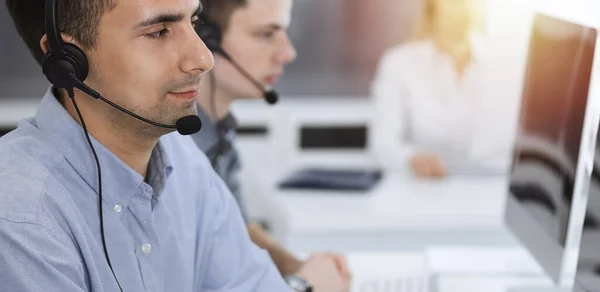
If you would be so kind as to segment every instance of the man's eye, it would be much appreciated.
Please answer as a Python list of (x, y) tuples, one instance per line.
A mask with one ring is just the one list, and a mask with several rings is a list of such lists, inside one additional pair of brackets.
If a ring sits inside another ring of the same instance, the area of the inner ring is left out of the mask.
[(147, 37), (154, 39), (158, 39), (163, 37), (169, 32), (166, 28), (159, 31), (152, 33), (146, 34), (146, 38)]
[(260, 37), (268, 40), (268, 39), (272, 39), (274, 37), (275, 33), (274, 31), (269, 31), (267, 32), (263, 32), (259, 33), (259, 35)]
[(197, 25), (201, 25), (205, 23), (200, 19), (195, 19), (191, 21), (192, 26), (193, 26), (195, 29)]

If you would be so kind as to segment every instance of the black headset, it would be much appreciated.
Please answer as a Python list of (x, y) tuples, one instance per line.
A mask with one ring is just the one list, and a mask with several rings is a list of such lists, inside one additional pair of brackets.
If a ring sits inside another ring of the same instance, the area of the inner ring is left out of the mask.
[(73, 88), (77, 88), (81, 85), (77, 81), (82, 81), (86, 79), (89, 71), (88, 59), (83, 51), (75, 45), (70, 43), (64, 43), (61, 36), (58, 21), (58, 0), (46, 0), (46, 13), (45, 24), (48, 41), (48, 51), (45, 55), (43, 61), (43, 74), (48, 78), (49, 82), (58, 88), (64, 88), (72, 95)]
[(107, 102), (103, 97), (82, 82), (87, 78), (89, 70), (88, 60), (84, 52), (78, 47), (70, 43), (64, 43), (61, 36), (58, 21), (58, 0), (46, 0), (45, 7), (45, 29), (48, 42), (48, 51), (44, 56), (42, 68), (43, 73), (47, 78), (49, 82), (57, 88), (62, 88), (66, 90), (76, 110), (82, 125), (88, 143), (92, 151), (96, 164), (98, 172), (98, 198), (100, 222), (102, 244), (106, 260), (120, 290), (123, 291), (121, 286), (114, 272), (110, 259), (106, 245), (103, 222), (102, 193), (102, 180), (100, 164), (95, 150), (92, 143), (84, 120), (78, 107), (74, 97), (74, 88), (78, 88), (96, 98), (100, 98)]
[(199, 16), (201, 22), (198, 26), (197, 24), (195, 29), (198, 35), (203, 41), (209, 50), (213, 51), (212, 52), (221, 54), (229, 60), (229, 55), (221, 48), (222, 36), (222, 31), (219, 25), (215, 22), (210, 19), (205, 12), (201, 12)]
[[(253, 77), (236, 62), (221, 46), (223, 33), (221, 27), (216, 22), (212, 21), (205, 11), (210, 10), (210, 6), (206, 6), (203, 12), (199, 16), (201, 23), (197, 25), (195, 29), (198, 35), (206, 45), (208, 49), (214, 53), (219, 54), (227, 60), (248, 80), (263, 93), (263, 97), (267, 103), (272, 105), (278, 102), (279, 98), (279, 94), (274, 90), (268, 90)], [(205, 4), (207, 1), (203, 1)]]

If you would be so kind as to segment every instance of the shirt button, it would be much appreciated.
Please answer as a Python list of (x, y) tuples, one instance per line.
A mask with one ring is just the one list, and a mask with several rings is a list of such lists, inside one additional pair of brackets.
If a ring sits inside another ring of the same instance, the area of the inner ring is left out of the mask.
[(122, 211), (122, 206), (120, 204), (116, 204), (115, 206), (114, 204), (113, 211), (119, 213)]
[(141, 247), (142, 252), (146, 254), (150, 253), (152, 249), (152, 246), (148, 243), (144, 243)]

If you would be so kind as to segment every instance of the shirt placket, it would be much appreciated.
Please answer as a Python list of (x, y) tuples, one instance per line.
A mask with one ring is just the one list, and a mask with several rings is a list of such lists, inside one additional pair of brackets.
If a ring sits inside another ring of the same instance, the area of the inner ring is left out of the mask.
[(141, 195), (137, 197), (136, 203), (134, 207), (134, 215), (138, 221), (140, 226), (139, 232), (135, 238), (136, 242), (136, 255), (138, 259), (140, 271), (147, 292), (163, 291), (163, 265), (160, 254), (161, 254), (159, 242), (154, 225), (154, 221), (152, 215), (152, 203), (153, 189), (149, 185), (145, 184), (142, 188)]

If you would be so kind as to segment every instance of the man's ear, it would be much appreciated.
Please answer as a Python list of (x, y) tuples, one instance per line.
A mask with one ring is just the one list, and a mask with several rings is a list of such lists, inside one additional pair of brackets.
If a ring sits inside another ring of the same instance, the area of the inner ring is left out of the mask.
[[(45, 55), (49, 50), (49, 45), (48, 41), (47, 34), (44, 34), (40, 40), (40, 47), (44, 53)], [(71, 43), (79, 47), (79, 44), (75, 41), (73, 37), (70, 36), (63, 33), (61, 36), (63, 40), (63, 42), (67, 43)]]
[(40, 47), (42, 50), (45, 55), (48, 51), (49, 50), (48, 45), (48, 39), (46, 34), (44, 34), (40, 40)]

